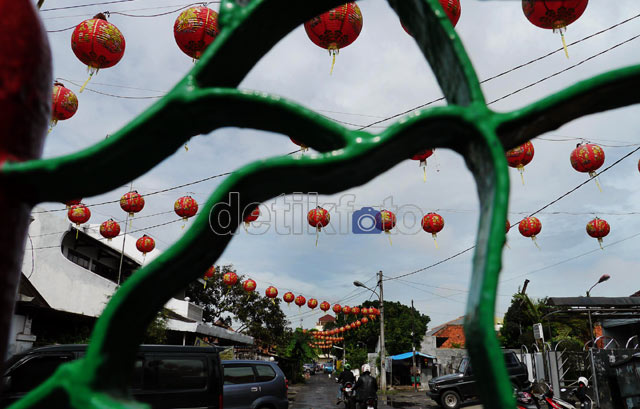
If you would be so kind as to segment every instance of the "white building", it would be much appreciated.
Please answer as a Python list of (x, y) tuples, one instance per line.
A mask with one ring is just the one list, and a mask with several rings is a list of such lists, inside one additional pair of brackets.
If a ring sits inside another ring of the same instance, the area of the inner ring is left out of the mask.
[[(144, 257), (137, 249), (135, 243), (138, 237), (122, 234), (110, 241), (104, 239), (99, 233), (100, 224), (83, 226), (78, 230), (67, 221), (65, 212), (47, 212), (37, 208), (33, 212), (25, 254), (18, 300), (10, 334), (9, 355), (29, 349), (40, 336), (40, 341), (53, 339), (55, 330), (69, 324), (72, 332), (75, 328), (91, 328), (93, 324), (120, 283), (126, 280), (144, 263), (148, 263), (160, 254), (160, 250), (155, 249)], [(170, 343), (193, 344), (196, 337), (214, 339), (223, 344), (253, 344), (252, 337), (202, 322), (203, 309), (189, 302), (181, 291), (164, 306), (168, 316), (167, 326)], [(121, 255), (124, 241), (124, 258)]]

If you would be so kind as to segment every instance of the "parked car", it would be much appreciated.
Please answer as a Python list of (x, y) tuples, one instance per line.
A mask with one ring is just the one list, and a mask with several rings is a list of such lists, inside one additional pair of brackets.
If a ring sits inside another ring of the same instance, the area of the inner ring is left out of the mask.
[[(457, 409), (461, 403), (465, 403), (477, 400), (478, 396), (476, 388), (476, 382), (470, 362), (468, 356), (461, 361), (457, 373), (432, 378), (429, 382), (429, 390), (426, 394), (441, 406), (447, 409)], [(504, 357), (508, 372), (512, 382), (519, 390), (529, 385), (527, 366), (517, 358), (516, 354), (510, 351), (504, 351)]]
[(325, 364), (324, 367), (324, 373), (328, 373), (329, 374), (333, 373), (334, 369), (332, 364)]
[(263, 409), (287, 409), (289, 404), (287, 395), (288, 387), (288, 381), (276, 362), (245, 360), (222, 361), (224, 376), (224, 409), (240, 408)]
[[(222, 368), (218, 349), (209, 347), (174, 346), (162, 345), (141, 345), (139, 350), (131, 380), (131, 392), (136, 400), (149, 404), (155, 409), (186, 408), (221, 408), (223, 388)], [(32, 349), (23, 353), (15, 355), (6, 362), (3, 377), (3, 389), (0, 395), (0, 408), (4, 408), (18, 400), (53, 374), (60, 364), (79, 359), (85, 355), (87, 345), (58, 345)]]
[(310, 375), (315, 375), (315, 365), (312, 363), (308, 363), (310, 364), (303, 364), (303, 371), (305, 372), (309, 372)]

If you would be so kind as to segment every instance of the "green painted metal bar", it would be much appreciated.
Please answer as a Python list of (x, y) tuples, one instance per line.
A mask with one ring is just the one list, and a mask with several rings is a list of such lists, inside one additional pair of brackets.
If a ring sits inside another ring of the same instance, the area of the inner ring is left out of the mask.
[[(18, 196), (30, 203), (92, 195), (111, 190), (144, 173), (181, 147), (190, 137), (226, 126), (239, 126), (272, 131), (292, 136), (322, 153), (303, 157), (277, 157), (255, 162), (235, 171), (215, 190), (182, 238), (162, 255), (135, 273), (114, 295), (96, 324), (87, 354), (83, 359), (61, 367), (55, 375), (11, 408), (67, 407), (76, 409), (111, 408), (140, 408), (146, 406), (132, 401), (127, 391), (128, 379), (144, 330), (164, 303), (178, 290), (202, 275), (202, 271), (215, 262), (231, 240), (246, 206), (286, 193), (308, 191), (331, 194), (364, 184), (423, 148), (448, 147), (463, 155), (476, 180), (481, 210), (465, 326), (467, 345), (475, 369), (485, 375), (478, 380), (482, 400), (487, 408), (515, 407), (512, 391), (493, 327), (494, 313), (509, 192), (509, 179), (504, 150), (581, 116), (637, 102), (639, 97), (632, 93), (640, 80), (640, 66), (619, 70), (583, 82), (522, 109), (501, 115), (488, 110), (475, 73), (461, 42), (436, 0), (388, 0), (415, 36), (422, 51), (429, 62), (450, 105), (424, 110), (401, 120), (378, 135), (349, 130), (293, 102), (276, 97), (234, 89), (258, 60), (289, 31), (318, 13), (344, 2), (340, 0), (322, 0), (292, 3), (284, 0), (223, 0), (220, 11), (221, 33), (194, 68), (168, 95), (107, 140), (75, 154), (59, 158), (4, 164), (0, 172), (0, 183), (13, 186)], [(101, 181), (66, 177), (81, 165), (88, 175), (102, 174)], [(229, 201), (229, 197), (237, 198), (237, 205), (230, 214), (222, 212), (217, 203)], [(113, 162), (136, 163), (130, 169), (107, 168)], [(152, 147), (144, 158), (133, 158), (143, 147)]]

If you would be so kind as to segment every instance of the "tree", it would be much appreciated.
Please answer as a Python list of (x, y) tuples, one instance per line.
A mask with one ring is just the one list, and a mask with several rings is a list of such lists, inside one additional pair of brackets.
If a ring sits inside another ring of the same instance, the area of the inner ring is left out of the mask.
[(298, 328), (287, 334), (288, 342), (284, 347), (279, 348), (279, 353), (293, 362), (294, 367), (292, 380), (295, 384), (303, 379), (303, 367), (304, 363), (309, 363), (313, 361), (317, 358), (317, 353), (309, 344), (313, 342), (312, 336), (308, 333), (304, 332)]
[[(385, 349), (388, 355), (393, 355), (407, 352), (412, 350), (412, 320), (413, 322), (414, 334), (413, 341), (418, 351), (430, 320), (427, 315), (422, 314), (416, 310), (412, 310), (411, 307), (398, 302), (384, 301), (385, 315)], [(365, 350), (369, 352), (374, 352), (377, 346), (380, 332), (379, 316), (358, 328), (344, 333), (345, 343), (347, 350), (347, 360), (354, 363), (362, 359), (363, 354), (357, 350)], [(338, 328), (362, 318), (351, 315), (345, 316), (341, 313), (335, 323), (328, 324), (326, 329)], [(361, 305), (367, 308), (374, 307), (379, 308), (379, 301), (367, 301)]]
[[(500, 339), (505, 348), (519, 348), (523, 345), (530, 346), (535, 343), (533, 336), (533, 324), (542, 322), (544, 316), (553, 311), (553, 308), (547, 305), (547, 298), (532, 300), (525, 294), (518, 292), (512, 296), (511, 304), (504, 317), (503, 326), (500, 332)], [(567, 341), (564, 345), (571, 349), (578, 348), (590, 339), (588, 322), (580, 318), (572, 318), (562, 319), (558, 316), (554, 316), (553, 320), (543, 326), (545, 340), (553, 342)], [(549, 324), (552, 328), (549, 333)]]
[(190, 284), (186, 291), (187, 295), (193, 303), (203, 308), (203, 321), (208, 323), (225, 325), (231, 327), (234, 321), (240, 324), (238, 331), (248, 334), (268, 346), (279, 345), (283, 340), (288, 322), (280, 307), (280, 299), (270, 299), (261, 295), (256, 291), (246, 294), (241, 284), (244, 280), (245, 276), (238, 276), (238, 284), (228, 287), (223, 283), (222, 278), (226, 272), (234, 271), (233, 266), (229, 265), (216, 268), (217, 274), (207, 283), (206, 288), (197, 281)]

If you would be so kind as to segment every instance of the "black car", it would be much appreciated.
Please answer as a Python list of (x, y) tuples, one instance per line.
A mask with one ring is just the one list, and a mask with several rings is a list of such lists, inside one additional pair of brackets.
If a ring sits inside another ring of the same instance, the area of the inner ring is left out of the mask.
[[(477, 400), (478, 396), (476, 388), (476, 384), (469, 358), (465, 357), (461, 362), (457, 373), (432, 378), (429, 382), (429, 390), (426, 394), (441, 406), (448, 409), (455, 409), (459, 407), (461, 403)], [(519, 360), (514, 352), (504, 351), (505, 362), (513, 385), (520, 389), (529, 385), (527, 366)]]
[[(149, 404), (155, 409), (186, 408), (198, 408), (217, 409), (222, 407), (223, 385), (223, 373), (218, 348), (206, 347), (152, 345), (141, 345), (139, 350), (131, 380), (131, 392), (136, 400)], [(3, 376), (3, 387), (0, 396), (0, 408), (5, 408), (22, 397), (52, 375), (59, 365), (81, 358), (85, 355), (87, 345), (58, 345), (33, 349), (13, 356), (5, 365), (6, 370)]]

